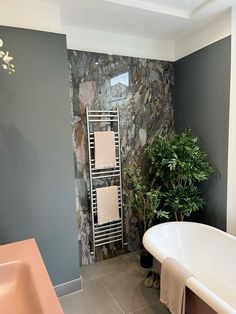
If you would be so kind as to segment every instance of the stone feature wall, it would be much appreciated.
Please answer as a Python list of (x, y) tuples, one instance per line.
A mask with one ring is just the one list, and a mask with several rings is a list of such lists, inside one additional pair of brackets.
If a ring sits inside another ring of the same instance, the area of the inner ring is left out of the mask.
[[(87, 107), (91, 109), (119, 109), (120, 115), (121, 156), (123, 169), (131, 164), (138, 155), (141, 148), (156, 135), (164, 135), (173, 130), (173, 94), (174, 72), (173, 64), (169, 62), (94, 53), (68, 50), (70, 82), (70, 93), (72, 113), (73, 137), (75, 168), (76, 199), (78, 228), (78, 237), (80, 241), (82, 264), (94, 263), (94, 257), (90, 255), (91, 243), (91, 214), (88, 198), (89, 182), (88, 165), (86, 119), (85, 111)], [(125, 239), (128, 244), (126, 249), (131, 251), (139, 248), (138, 225), (137, 214), (124, 207), (124, 225)], [(96, 260), (100, 260), (121, 254), (122, 250), (118, 242), (98, 248), (96, 252)]]

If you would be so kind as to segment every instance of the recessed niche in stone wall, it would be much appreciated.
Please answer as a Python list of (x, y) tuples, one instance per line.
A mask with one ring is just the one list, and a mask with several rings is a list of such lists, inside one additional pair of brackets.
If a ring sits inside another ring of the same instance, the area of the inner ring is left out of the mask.
[[(123, 169), (132, 162), (139, 153), (140, 149), (157, 134), (166, 134), (173, 130), (173, 91), (174, 73), (173, 64), (169, 62), (137, 58), (119, 56), (69, 50), (68, 54), (70, 81), (70, 93), (72, 113), (74, 158), (75, 162), (76, 201), (78, 222), (78, 237), (80, 241), (82, 264), (92, 263), (95, 259), (90, 253), (92, 236), (91, 231), (91, 214), (88, 199), (89, 182), (88, 167), (86, 121), (85, 111), (87, 107), (91, 109), (107, 109), (118, 108), (120, 113), (121, 156)], [(126, 249), (130, 251), (139, 248), (138, 225), (138, 219), (135, 213), (126, 208), (124, 212), (124, 222), (125, 238), (128, 244)], [(98, 248), (96, 252), (96, 260), (100, 260), (121, 254), (122, 250), (118, 242)]]

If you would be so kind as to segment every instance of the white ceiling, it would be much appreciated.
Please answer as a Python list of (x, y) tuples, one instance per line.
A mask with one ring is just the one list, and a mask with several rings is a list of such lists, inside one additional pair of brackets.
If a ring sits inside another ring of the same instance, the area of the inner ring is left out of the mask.
[(165, 41), (175, 41), (200, 28), (221, 14), (235, 4), (236, 0), (29, 0), (27, 1), (52, 4), (60, 7), (61, 13), (61, 21), (63, 26), (69, 26), (92, 29), (103, 31), (112, 32), (128, 35), (148, 38)]
[(152, 3), (154, 4), (163, 6), (163, 5), (170, 8), (175, 8), (180, 10), (184, 10), (191, 11), (195, 9), (201, 5), (206, 2), (208, 2), (208, 0), (169, 0), (162, 1), (160, 0), (144, 0), (145, 3)]
[(188, 19), (196, 12), (201, 8), (205, 7), (211, 3), (212, 3), (212, 0), (181, 0), (177, 1), (169, 0), (165, 1), (157, 0), (103, 0), (110, 3), (123, 5), (148, 11), (169, 15), (170, 15)]

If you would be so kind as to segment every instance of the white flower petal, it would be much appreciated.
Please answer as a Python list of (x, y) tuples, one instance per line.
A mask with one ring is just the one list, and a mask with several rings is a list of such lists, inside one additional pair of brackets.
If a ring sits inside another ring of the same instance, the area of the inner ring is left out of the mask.
[(3, 45), (3, 42), (1, 38), (0, 40), (0, 47), (4, 46)]
[(8, 55), (8, 53), (3, 57), (3, 61), (6, 63), (8, 63), (12, 60), (14, 59)]

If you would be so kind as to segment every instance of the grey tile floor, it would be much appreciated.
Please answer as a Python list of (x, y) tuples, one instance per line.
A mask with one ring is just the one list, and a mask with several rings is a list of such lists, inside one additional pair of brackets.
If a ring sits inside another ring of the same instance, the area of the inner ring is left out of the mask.
[(133, 313), (140, 314), (169, 314), (168, 310), (159, 302), (159, 291), (152, 288), (145, 288), (143, 282), (146, 271), (139, 266), (139, 255), (135, 252), (125, 255), (101, 262), (86, 266), (81, 267), (81, 273), (83, 280), (83, 290), (60, 298), (60, 302), (65, 314), (118, 314), (122, 313), (129, 314)]

